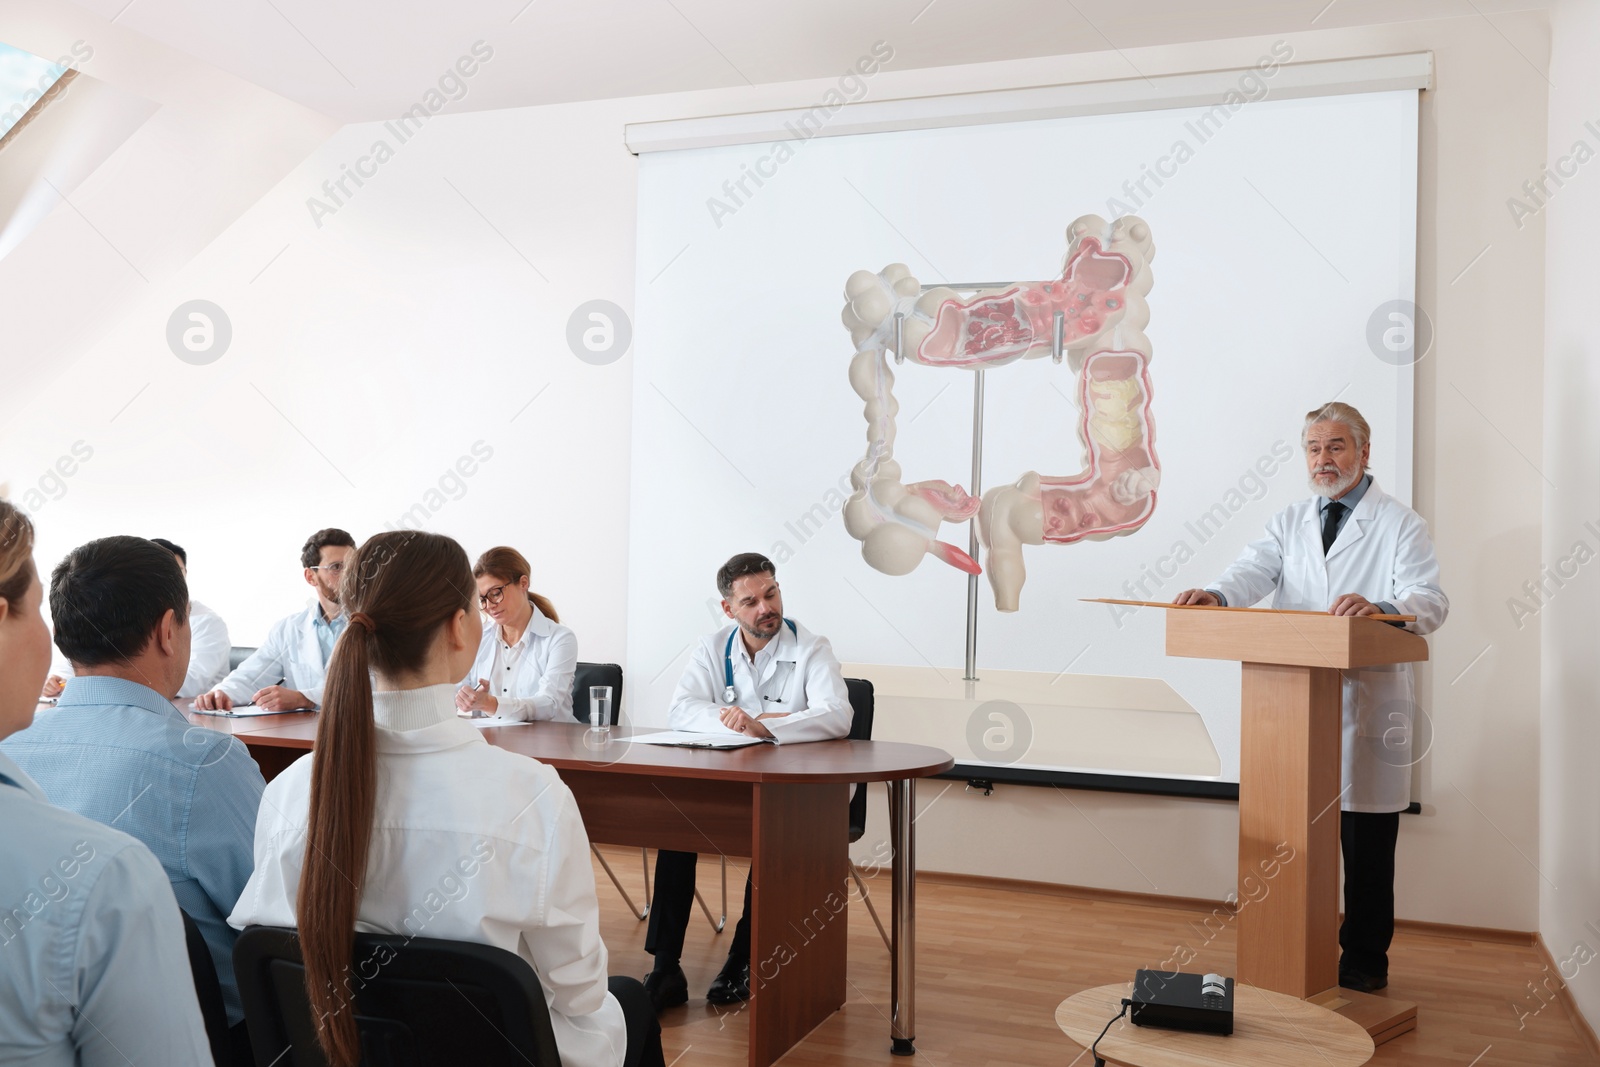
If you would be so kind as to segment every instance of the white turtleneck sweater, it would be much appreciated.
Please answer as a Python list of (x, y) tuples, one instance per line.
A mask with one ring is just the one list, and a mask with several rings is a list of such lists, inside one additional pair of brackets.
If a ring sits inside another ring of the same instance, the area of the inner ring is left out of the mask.
[[(607, 951), (598, 932), (598, 908), (587, 837), (570, 790), (549, 766), (487, 744), (479, 730), (456, 716), (453, 684), (374, 694), (378, 757), (376, 812), (357, 930), (485, 943), (518, 953), (534, 967), (544, 989), (561, 1058), (568, 1067), (621, 1067), (627, 1045), (621, 1005), (607, 991)], [(228, 922), (238, 929), (257, 924), (292, 928), (308, 823), (312, 755), (301, 758), (268, 785), (256, 826), (255, 869)]]

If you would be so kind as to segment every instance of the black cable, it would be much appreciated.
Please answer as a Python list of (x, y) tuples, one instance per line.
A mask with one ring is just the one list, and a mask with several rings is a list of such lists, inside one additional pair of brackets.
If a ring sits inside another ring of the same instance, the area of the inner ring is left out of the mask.
[(1108, 1021), (1101, 1033), (1091, 1046), (1090, 1050), (1094, 1060), (1094, 1067), (1105, 1067), (1105, 1061), (1098, 1056), (1097, 1048), (1100, 1040), (1104, 1038), (1111, 1025), (1125, 1016), (1133, 1002), (1126, 998), (1121, 1001), (1122, 1009), (1117, 1016)]

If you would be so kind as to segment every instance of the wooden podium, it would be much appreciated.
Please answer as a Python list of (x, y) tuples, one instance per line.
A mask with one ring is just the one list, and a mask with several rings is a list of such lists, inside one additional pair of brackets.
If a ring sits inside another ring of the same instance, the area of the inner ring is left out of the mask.
[(1357, 1021), (1380, 1044), (1416, 1027), (1416, 1005), (1386, 997), (1358, 993), (1338, 987), (1338, 919), (1340, 904), (1341, 670), (1429, 659), (1425, 639), (1372, 617), (1335, 617), (1325, 613), (1159, 605), (1167, 608), (1167, 655), (1241, 661), (1242, 675), (1237, 981), (1312, 1001)]

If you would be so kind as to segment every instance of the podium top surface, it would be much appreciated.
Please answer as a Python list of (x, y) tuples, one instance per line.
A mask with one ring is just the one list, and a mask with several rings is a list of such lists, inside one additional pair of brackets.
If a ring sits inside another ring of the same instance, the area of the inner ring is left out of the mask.
[(1386, 616), (1335, 616), (1322, 613), (1278, 611), (1271, 609), (1223, 609), (1150, 604), (1167, 610), (1167, 655), (1295, 666), (1349, 669), (1428, 660), (1428, 643), (1421, 637), (1381, 620)]

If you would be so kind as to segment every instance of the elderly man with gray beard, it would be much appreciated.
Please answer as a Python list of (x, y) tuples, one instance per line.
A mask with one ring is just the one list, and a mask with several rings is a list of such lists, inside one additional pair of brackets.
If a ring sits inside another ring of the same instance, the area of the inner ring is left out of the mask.
[[(1173, 600), (1180, 605), (1250, 606), (1271, 593), (1273, 608), (1321, 611), (1343, 616), (1412, 615), (1416, 621), (1397, 625), (1427, 635), (1444, 623), (1450, 605), (1439, 584), (1439, 570), (1425, 520), (1377, 486), (1368, 470), (1371, 432), (1365, 419), (1350, 405), (1332, 401), (1307, 414), (1302, 435), (1312, 496), (1281, 511), (1269, 521), (1265, 537), (1251, 543), (1211, 588), (1186, 590)], [(1410, 663), (1342, 671), (1342, 738), (1341, 845), (1344, 862), (1344, 920), (1340, 930), (1339, 985), (1367, 993), (1388, 985), (1388, 952), (1394, 929), (1394, 860), (1400, 813), (1409, 806), (1415, 697)]]

